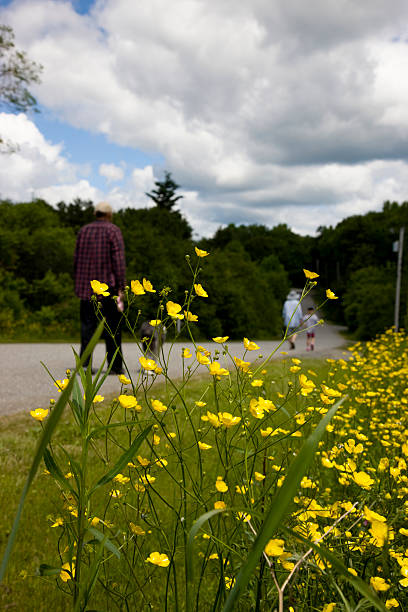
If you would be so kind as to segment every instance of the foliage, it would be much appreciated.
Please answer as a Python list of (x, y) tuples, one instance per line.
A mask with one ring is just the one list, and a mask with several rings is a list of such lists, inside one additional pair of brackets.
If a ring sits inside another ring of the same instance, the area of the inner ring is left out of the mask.
[(357, 337), (364, 339), (370, 339), (387, 328), (393, 319), (394, 313), (394, 299), (395, 289), (393, 281), (396, 273), (388, 268), (366, 267), (354, 272), (351, 276), (346, 294), (344, 298), (345, 315), (347, 324), (350, 330), (356, 332)]
[(203, 273), (203, 282), (211, 297), (211, 303), (207, 305), (199, 301), (195, 308), (199, 317), (199, 327), (204, 335), (215, 336), (229, 335), (230, 337), (241, 338), (250, 332), (253, 337), (264, 338), (279, 335), (281, 330), (281, 305), (286, 295), (288, 288), (287, 276), (283, 268), (274, 258), (263, 260), (261, 266), (252, 261), (240, 243), (231, 241), (223, 251), (215, 252), (208, 262)]
[[(406, 555), (407, 444), (406, 383), (407, 338), (389, 331), (365, 348), (359, 343), (352, 349), (350, 361), (328, 359), (324, 379), (299, 359), (283, 360), (281, 377), (268, 377), (266, 367), (270, 359), (262, 360), (255, 342), (244, 337), (242, 353), (231, 355), (226, 338), (215, 338), (214, 350), (208, 351), (197, 345), (195, 355), (181, 351), (183, 377), (179, 382), (169, 378), (167, 360), (140, 357), (141, 370), (119, 377), (120, 393), (101, 411), (102, 365), (95, 377), (78, 367), (82, 385), (74, 378), (54, 381), (63, 394), (58, 405), (30, 413), (45, 428), (37, 448), (42, 449), (71, 389), (69, 402), (78, 445), (64, 444), (64, 432), (43, 450), (47, 477), (56, 486), (55, 511), (49, 518), (50, 528), (59, 530), (58, 548), (39, 564), (39, 573), (66, 593), (74, 610), (107, 609), (231, 610), (235, 601), (242, 610), (333, 610), (404, 608), (407, 604), (408, 562)], [(186, 313), (196, 311), (196, 300), (211, 301), (199, 281), (210, 264), (205, 251), (198, 251), (198, 259), (189, 259), (193, 287), (180, 293), (179, 304), (168, 299), (168, 292), (157, 293), (157, 316), (176, 333), (178, 320), (194, 340), (196, 323)], [(134, 301), (142, 311), (146, 293), (154, 290), (147, 280), (142, 284), (133, 283), (128, 293), (127, 319)], [(198, 392), (193, 376), (203, 371), (203, 382)], [(303, 296), (313, 288), (315, 281), (308, 279)], [(164, 385), (153, 384), (162, 377)]]
[[(25, 112), (30, 109), (37, 110), (36, 106), (37, 104), (36, 100), (27, 88), (32, 84), (40, 82), (40, 76), (42, 69), (41, 65), (28, 59), (26, 53), (17, 49), (14, 42), (14, 33), (11, 27), (0, 23), (0, 108), (9, 111), (20, 111)], [(12, 153), (15, 149), (15, 145), (10, 142), (6, 142), (0, 137), (0, 152), (5, 153)]]
[[(93, 202), (76, 199), (71, 203), (60, 202), (55, 209), (42, 200), (18, 204), (7, 201), (0, 202), (0, 271), (3, 281), (3, 291), (0, 302), (3, 308), (0, 317), (0, 333), (3, 338), (22, 338), (23, 333), (37, 338), (45, 333), (61, 338), (74, 336), (78, 329), (78, 304), (73, 292), (72, 265), (76, 233), (82, 225), (93, 220)], [(219, 264), (210, 263), (208, 270), (208, 284), (214, 296), (213, 306), (203, 311), (199, 331), (202, 336), (216, 335), (225, 328), (232, 337), (240, 337), (249, 327), (255, 335), (267, 336), (280, 334), (281, 318), (281, 306), (289, 287), (288, 277), (282, 265), (275, 256), (269, 256), (259, 261), (252, 261), (240, 243), (232, 242), (220, 253)], [(179, 211), (155, 207), (147, 209), (124, 209), (117, 212), (114, 221), (121, 229), (125, 243), (128, 279), (142, 278), (147, 275), (159, 290), (169, 286), (176, 295), (185, 285), (190, 272), (184, 254), (192, 251), (192, 229)], [(153, 317), (156, 308), (152, 296), (146, 305), (146, 316)]]
[(180, 199), (181, 199), (185, 196), (175, 194), (179, 186), (171, 177), (171, 173), (166, 170), (163, 181), (155, 181), (156, 189), (154, 189), (149, 193), (145, 193), (149, 198), (153, 200), (159, 209), (164, 209), (170, 211)]
[(42, 68), (39, 64), (28, 59), (25, 52), (16, 49), (14, 41), (14, 33), (11, 27), (4, 25), (0, 25), (0, 105), (4, 106), (8, 109), (20, 111), (24, 112), (36, 107), (36, 100), (28, 90), (27, 86), (33, 83), (39, 83), (39, 79)]
[(226, 228), (218, 229), (213, 238), (206, 242), (208, 249), (225, 249), (230, 242), (239, 242), (254, 262), (260, 262), (269, 256), (274, 255), (286, 271), (293, 286), (302, 286), (303, 278), (299, 262), (304, 262), (304, 267), (315, 267), (309, 264), (311, 247), (313, 240), (309, 237), (302, 237), (293, 232), (284, 224), (280, 224), (270, 229), (260, 225), (243, 225), (237, 226), (229, 224)]
[[(357, 338), (372, 338), (376, 333), (393, 324), (393, 305), (397, 257), (392, 248), (402, 225), (408, 226), (408, 203), (386, 202), (382, 211), (349, 217), (334, 227), (320, 227), (318, 237), (299, 236), (282, 224), (270, 229), (260, 225), (238, 226), (230, 225), (217, 231), (213, 237), (200, 240), (198, 246), (218, 255), (219, 264), (210, 261), (203, 279), (214, 297), (211, 306), (200, 312), (199, 334), (206, 337), (228, 331), (231, 337), (239, 338), (248, 329), (260, 337), (280, 335), (281, 308), (290, 287), (299, 287), (303, 281), (302, 267), (318, 272), (322, 285), (331, 287), (340, 297), (324, 315), (340, 323), (346, 323)], [(77, 304), (73, 293), (72, 264), (76, 234), (81, 226), (93, 220), (93, 202), (76, 199), (70, 203), (59, 202), (56, 209), (36, 198), (33, 202), (14, 204), (7, 200), (0, 202), (0, 272), (4, 281), (0, 317), (0, 333), (3, 338), (22, 337), (22, 333), (38, 336), (45, 333), (70, 338), (78, 332)], [(189, 273), (184, 254), (193, 250), (192, 228), (180, 212), (169, 207), (155, 207), (141, 209), (126, 208), (115, 213), (114, 222), (121, 228), (125, 243), (128, 280), (148, 276), (159, 290), (169, 287), (176, 294), (185, 286)], [(400, 319), (402, 326), (408, 321), (408, 247), (403, 253)], [(146, 309), (147, 317), (154, 313), (154, 301), (151, 296)], [(381, 290), (369, 278), (381, 279)]]

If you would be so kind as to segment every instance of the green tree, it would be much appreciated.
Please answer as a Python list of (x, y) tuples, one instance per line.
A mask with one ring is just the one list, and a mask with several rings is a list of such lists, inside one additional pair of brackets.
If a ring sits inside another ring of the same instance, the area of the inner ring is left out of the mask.
[(79, 198), (75, 198), (72, 203), (67, 204), (62, 201), (57, 204), (58, 215), (61, 225), (71, 227), (77, 233), (82, 226), (91, 222), (94, 220), (94, 209), (93, 202), (89, 200), (86, 201)]
[[(26, 53), (16, 48), (14, 41), (14, 33), (11, 27), (0, 23), (0, 108), (9, 111), (18, 111), (25, 112), (30, 109), (37, 110), (37, 103), (35, 98), (30, 92), (28, 88), (31, 84), (40, 82), (40, 76), (42, 69), (41, 65), (28, 59)], [(0, 149), (4, 152), (12, 152), (15, 148), (13, 144), (9, 142), (5, 142), (0, 135)]]
[(393, 325), (395, 288), (394, 283), (395, 269), (392, 265), (384, 267), (364, 267), (354, 272), (350, 278), (347, 291), (344, 295), (344, 306), (346, 322), (350, 330), (355, 332), (356, 337), (360, 339), (369, 339)]
[(180, 186), (171, 179), (171, 173), (166, 171), (163, 181), (155, 181), (156, 189), (153, 189), (150, 193), (146, 193), (147, 196), (153, 200), (160, 209), (165, 209), (170, 211), (179, 200), (184, 197), (181, 195), (176, 195), (176, 191)]

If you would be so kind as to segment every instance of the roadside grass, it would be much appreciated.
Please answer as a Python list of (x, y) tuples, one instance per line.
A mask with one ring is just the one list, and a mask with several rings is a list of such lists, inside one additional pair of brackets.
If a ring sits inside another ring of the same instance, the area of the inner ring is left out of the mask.
[[(57, 587), (54, 577), (38, 576), (38, 569), (41, 563), (58, 564), (59, 528), (51, 528), (60, 511), (61, 498), (54, 481), (43, 470), (36, 477), (25, 506), (15, 546), (4, 583), (0, 587), (0, 608), (22, 611), (35, 609), (39, 611), (71, 609), (70, 599)], [(2, 467), (0, 477), (0, 544), (3, 551), (16, 510), (18, 501), (30, 464), (38, 437), (38, 425), (26, 412), (0, 418), (0, 454)], [(293, 365), (289, 357), (271, 363), (266, 367), (267, 373), (262, 376), (266, 395), (271, 394), (284, 396), (296, 381), (296, 375), (288, 369)], [(53, 438), (53, 446), (58, 451), (59, 445), (76, 457), (79, 453), (78, 429), (68, 405)], [(157, 514), (168, 519), (168, 532), (174, 528), (172, 515), (165, 507), (167, 498), (175, 508), (180, 503), (178, 490), (171, 478), (171, 458), (169, 473), (162, 472), (157, 491), (164, 501), (154, 501)], [(190, 380), (184, 399), (191, 405), (200, 400), (208, 401), (208, 409), (215, 411), (211, 404), (211, 389), (207, 374)], [(178, 429), (174, 428), (185, 450), (183, 458), (186, 465), (196, 466), (195, 438), (185, 416), (185, 427), (181, 426), (183, 419), (179, 418)], [(326, 379), (330, 366), (327, 360), (305, 359), (301, 361), (303, 371), (312, 373), (317, 384)], [(142, 579), (145, 599), (153, 609), (161, 609), (156, 581), (146, 576)], [(101, 474), (101, 466), (97, 459), (97, 452), (102, 453), (106, 442), (105, 436), (101, 436), (89, 457), (90, 477), (96, 480)], [(116, 415), (111, 415), (112, 397), (106, 397), (104, 402), (95, 406), (95, 413), (104, 422), (114, 419)], [(276, 445), (274, 453), (274, 462), (278, 464), (291, 449), (300, 447), (298, 441), (288, 437), (288, 444)], [(219, 459), (214, 453), (214, 461), (206, 460), (206, 480), (213, 482), (222, 471)], [(289, 419), (298, 409), (299, 396), (295, 395), (284, 404), (282, 423)], [(106, 491), (95, 496), (93, 512), (99, 516), (104, 510)], [(203, 424), (200, 419), (202, 414), (198, 408), (191, 412), (199, 436)], [(163, 399), (167, 392), (165, 383), (154, 386), (154, 396), (158, 399)], [(102, 606), (108, 605), (102, 588), (96, 595), (96, 603)], [(130, 518), (118, 515), (122, 508), (118, 505), (116, 516), (117, 522), (123, 526)], [(118, 442), (125, 447), (129, 433), (125, 429), (118, 437)], [(213, 591), (215, 582), (207, 578), (206, 590)], [(113, 584), (117, 570), (112, 564), (110, 579)], [(224, 405), (218, 409), (228, 410), (228, 398), (224, 398)], [(154, 551), (155, 534), (152, 528), (151, 540)], [(112, 464), (116, 458), (113, 454), (108, 460)], [(219, 572), (214, 565), (214, 573)], [(118, 381), (118, 394), (121, 387)]]

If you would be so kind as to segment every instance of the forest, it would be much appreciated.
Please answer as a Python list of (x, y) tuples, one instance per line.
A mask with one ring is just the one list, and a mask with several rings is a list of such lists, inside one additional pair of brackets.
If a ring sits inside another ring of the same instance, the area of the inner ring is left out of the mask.
[[(191, 279), (185, 256), (194, 254), (194, 245), (207, 250), (213, 255), (204, 262), (200, 280), (212, 298), (194, 305), (199, 318), (199, 334), (205, 338), (222, 335), (240, 339), (250, 331), (253, 338), (272, 338), (281, 335), (281, 307), (290, 287), (302, 287), (304, 283), (303, 267), (320, 274), (319, 285), (322, 289), (330, 287), (340, 298), (330, 310), (331, 319), (347, 325), (355, 339), (367, 339), (393, 325), (397, 259), (393, 245), (398, 238), (399, 228), (408, 224), (408, 203), (385, 202), (381, 211), (348, 217), (333, 227), (320, 227), (316, 237), (297, 235), (284, 223), (271, 228), (260, 225), (230, 225), (220, 229), (210, 238), (194, 241), (189, 223), (175, 207), (178, 197), (165, 201), (160, 193), (161, 183), (157, 183), (159, 189), (151, 194), (154, 206), (142, 209), (125, 208), (115, 213), (114, 222), (121, 228), (125, 243), (128, 281), (146, 276), (158, 289), (170, 287), (170, 299), (180, 300)], [(55, 207), (37, 198), (31, 202), (13, 203), (7, 200), (0, 201), (0, 279), (3, 289), (0, 295), (0, 337), (2, 341), (74, 339), (79, 335), (79, 304), (73, 289), (73, 256), (77, 232), (81, 226), (93, 220), (93, 202), (76, 199), (69, 203), (61, 202)], [(405, 327), (407, 320), (408, 246), (403, 256), (400, 325)], [(144, 317), (154, 317), (146, 300)]]

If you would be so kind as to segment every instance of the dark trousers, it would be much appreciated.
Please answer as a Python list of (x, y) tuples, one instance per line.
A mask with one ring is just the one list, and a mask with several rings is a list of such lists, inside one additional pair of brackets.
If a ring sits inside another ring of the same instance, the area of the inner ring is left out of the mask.
[[(107, 297), (100, 300), (101, 309), (100, 314), (105, 317), (106, 321), (105, 327), (102, 336), (105, 341), (108, 365), (112, 362), (116, 350), (119, 346), (119, 350), (112, 365), (112, 371), (117, 372), (122, 372), (121, 331), (121, 314), (117, 309), (116, 303), (111, 297)], [(80, 307), (81, 335), (81, 344), (80, 355), (82, 355), (96, 330), (100, 321), (96, 313), (96, 306), (92, 301), (86, 300), (80, 300)], [(84, 365), (86, 367), (89, 363), (89, 357)]]

